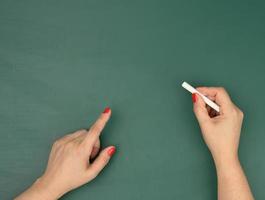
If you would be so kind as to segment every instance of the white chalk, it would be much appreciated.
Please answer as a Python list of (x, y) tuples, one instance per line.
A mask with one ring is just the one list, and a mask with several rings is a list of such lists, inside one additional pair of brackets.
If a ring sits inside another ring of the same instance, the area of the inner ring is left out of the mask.
[(186, 82), (183, 82), (182, 85), (182, 87), (186, 89), (187, 90), (192, 93), (196, 93), (200, 95), (203, 99), (205, 102), (205, 103), (218, 112), (220, 112), (220, 107), (215, 103), (208, 98), (202, 94), (197, 90), (191, 86), (191, 85)]

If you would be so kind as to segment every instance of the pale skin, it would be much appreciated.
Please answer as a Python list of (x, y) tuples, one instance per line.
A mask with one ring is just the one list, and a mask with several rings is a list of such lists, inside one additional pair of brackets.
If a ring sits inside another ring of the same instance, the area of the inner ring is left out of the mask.
[(238, 150), (241, 128), (243, 117), (243, 112), (238, 107), (234, 105), (225, 89), (210, 87), (212, 88), (201, 87), (196, 89), (215, 102), (220, 106), (220, 113), (217, 114), (214, 110), (205, 105), (205, 103), (199, 95), (193, 93), (194, 111), (195, 115), (199, 123), (203, 137), (211, 153), (216, 166), (218, 181), (218, 200), (253, 200), (254, 198), (251, 192), (249, 185), (238, 158)]
[[(111, 110), (107, 108), (100, 116), (97, 120), (91, 127), (89, 130), (80, 130), (65, 136), (58, 140), (54, 143), (50, 154), (47, 167), (43, 175), (27, 190), (15, 199), (18, 200), (54, 200), (58, 199), (66, 193), (84, 184), (89, 182), (95, 178), (107, 164), (115, 151), (115, 146), (108, 146), (99, 153), (100, 145), (99, 137), (103, 129), (111, 115)], [(97, 156), (93, 163), (89, 161)]]
[[(76, 188), (89, 182), (95, 178), (108, 163), (115, 151), (115, 146), (109, 146), (99, 152), (100, 146), (100, 135), (111, 115), (111, 111), (108, 107), (100, 116), (94, 124), (89, 130), (80, 130), (65, 136), (54, 143), (49, 158), (47, 167), (43, 175), (28, 189), (16, 198), (16, 200), (54, 200), (58, 199), (66, 193)], [(215, 112), (207, 106), (199, 95), (193, 94), (193, 102), (194, 112), (198, 120), (201, 129), (202, 135), (211, 153), (216, 166), (218, 181), (218, 200), (250, 200), (254, 199), (250, 189), (249, 185), (238, 158), (238, 150), (241, 127), (243, 119), (243, 114), (241, 110), (233, 104), (227, 92), (222, 88), (212, 88), (202, 87), (196, 89), (215, 102), (220, 106), (220, 113)], [(89, 160), (96, 159), (92, 162)]]

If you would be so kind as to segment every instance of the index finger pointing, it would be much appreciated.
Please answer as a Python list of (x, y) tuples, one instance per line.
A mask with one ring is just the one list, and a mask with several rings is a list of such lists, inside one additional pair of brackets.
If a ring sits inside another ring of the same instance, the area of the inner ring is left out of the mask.
[(91, 149), (99, 137), (101, 133), (109, 119), (111, 115), (111, 109), (108, 107), (107, 107), (96, 121), (91, 127), (88, 132), (86, 138), (85, 136), (84, 142), (86, 146), (91, 146)]

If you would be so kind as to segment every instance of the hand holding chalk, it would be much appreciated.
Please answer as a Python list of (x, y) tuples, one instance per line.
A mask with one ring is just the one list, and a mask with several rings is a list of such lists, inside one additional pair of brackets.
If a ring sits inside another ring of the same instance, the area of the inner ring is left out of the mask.
[(219, 115), (211, 116), (212, 109), (207, 109), (205, 99), (197, 93), (193, 94), (193, 109), (200, 126), (203, 137), (214, 159), (218, 177), (218, 199), (241, 199), (252, 200), (254, 199), (246, 177), (242, 169), (238, 156), (238, 149), (240, 138), (241, 127), (243, 119), (243, 114), (241, 110), (233, 104), (227, 92), (222, 88), (212, 88), (203, 87), (201, 88), (197, 88), (198, 92), (202, 93), (209, 97), (218, 104), (219, 104), (222, 109)]
[(205, 96), (197, 90), (191, 86), (191, 85), (186, 82), (183, 82), (182, 85), (182, 87), (186, 89), (187, 90), (192, 93), (196, 93), (200, 95), (203, 99), (207, 105), (208, 105), (212, 108), (216, 110), (218, 112), (220, 112), (220, 110), (219, 106)]
[(212, 118), (210, 114), (208, 109), (207, 111), (205, 99), (200, 95), (196, 92), (196, 97), (194, 102), (193, 109), (200, 126), (202, 133), (203, 137), (213, 156), (214, 160), (218, 163), (227, 159), (234, 159), (238, 157), (237, 153), (240, 135), (242, 121), (243, 119), (243, 114), (241, 110), (234, 105), (226, 91), (222, 88), (218, 88), (210, 87), (212, 88), (202, 87), (197, 89), (200, 94), (202, 93), (213, 98), (213, 100), (217, 103), (222, 107), (222, 111), (217, 116)]

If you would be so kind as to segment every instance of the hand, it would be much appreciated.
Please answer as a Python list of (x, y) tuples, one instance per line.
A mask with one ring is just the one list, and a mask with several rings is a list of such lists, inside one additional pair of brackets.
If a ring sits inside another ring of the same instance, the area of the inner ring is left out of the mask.
[(199, 122), (203, 137), (213, 157), (216, 166), (218, 183), (218, 199), (221, 200), (235, 199), (246, 200), (253, 200), (254, 198), (247, 180), (238, 158), (238, 150), (243, 114), (241, 110), (233, 104), (228, 94), (223, 88), (203, 87), (197, 89), (198, 91), (217, 103), (220, 107), (220, 113), (218, 113), (206, 105), (202, 98), (197, 94), (193, 94), (192, 97), (194, 104), (194, 112)]
[(201, 87), (196, 89), (210, 99), (216, 102), (220, 107), (220, 114), (216, 113), (213, 109), (207, 106), (201, 97), (197, 94), (193, 94), (194, 112), (198, 120), (202, 133), (204, 139), (214, 159), (217, 164), (225, 160), (225, 161), (238, 160), (238, 150), (239, 142), (241, 127), (243, 119), (243, 113), (238, 107), (234, 105), (226, 91), (222, 88), (206, 87)]
[(57, 199), (66, 193), (90, 181), (96, 177), (109, 161), (115, 150), (115, 146), (110, 146), (102, 150), (97, 158), (91, 163), (90, 160), (94, 158), (99, 153), (100, 143), (99, 136), (105, 125), (109, 119), (112, 111), (107, 107), (95, 123), (89, 130), (81, 130), (65, 136), (54, 143), (49, 158), (47, 168), (42, 177), (40, 177), (30, 189), (17, 198), (18, 200), (27, 199)]

